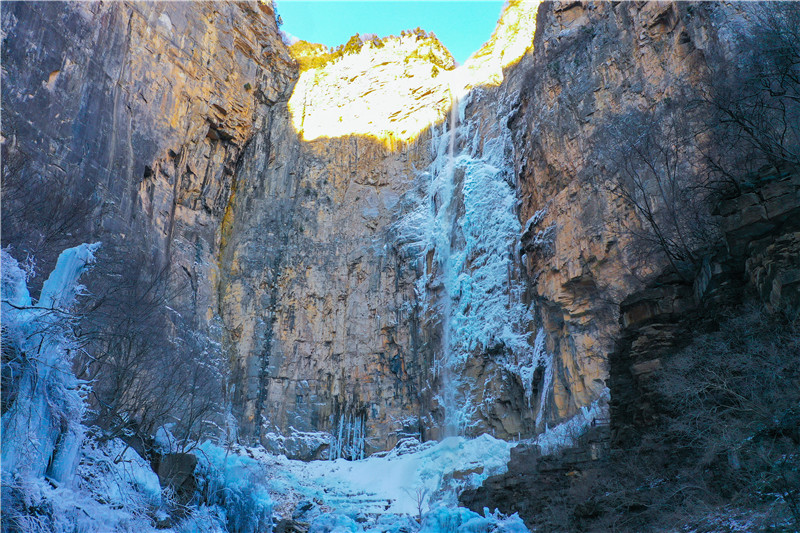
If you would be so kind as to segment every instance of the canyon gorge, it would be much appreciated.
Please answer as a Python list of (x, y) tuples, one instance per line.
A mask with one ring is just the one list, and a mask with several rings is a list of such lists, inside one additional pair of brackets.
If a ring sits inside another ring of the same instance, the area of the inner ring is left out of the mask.
[[(477, 531), (612, 531), (600, 516), (641, 512), (633, 505), (555, 515), (553, 502), (612, 468), (672, 413), (663, 399), (677, 354), (749, 305), (780, 325), (781, 383), (797, 384), (797, 317), (800, 310), (800, 81), (799, 9), (786, 2), (770, 16), (760, 3), (508, 1), (491, 38), (460, 66), (434, 35), (418, 30), (383, 38), (357, 36), (338, 51), (290, 41), (280, 30), (273, 2), (16, 2), (3, 4), (3, 508), (22, 509), (3, 531), (39, 531), (19, 517), (38, 515), (23, 503), (25, 475), (46, 479), (59, 491), (77, 468), (86, 492), (101, 450), (147, 469), (155, 492), (168, 489), (172, 503), (121, 503), (119, 508), (168, 508), (127, 516), (130, 526), (86, 524), (84, 531), (158, 529), (218, 531), (184, 524), (200, 501), (226, 510), (225, 531)], [(798, 524), (799, 399), (789, 393), (757, 410), (776, 423), (752, 431), (774, 437), (788, 488), (763, 489), (783, 504), (752, 512), (788, 532)], [(387, 500), (355, 496), (353, 510), (309, 492), (328, 475), (312, 469), (387, 468), (405, 455), (414, 459), (422, 484)], [(56, 353), (71, 381), (46, 389), (81, 415), (45, 414), (49, 439), (26, 474), (21, 433), (25, 395), (38, 396), (31, 345), (34, 336)], [(212, 497), (214, 461), (236, 455), (231, 478), (281, 480), (264, 501)], [(742, 531), (717, 525), (685, 530), (674, 516), (666, 526), (617, 525), (619, 531)], [(53, 320), (46, 310), (74, 314), (70, 327), (30, 329)], [(733, 466), (753, 435), (718, 453)], [(460, 459), (436, 474), (446, 443)], [(418, 521), (382, 523), (380, 514), (419, 515)], [(284, 501), (274, 495), (294, 483), (306, 487)], [(72, 297), (45, 301), (58, 281)], [(86, 432), (84, 450), (64, 436)], [(257, 522), (240, 521), (257, 508)]]

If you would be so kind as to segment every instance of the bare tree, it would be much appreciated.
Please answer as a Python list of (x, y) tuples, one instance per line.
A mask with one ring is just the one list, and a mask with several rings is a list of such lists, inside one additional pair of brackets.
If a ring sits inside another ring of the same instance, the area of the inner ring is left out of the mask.
[(103, 429), (105, 438), (123, 437), (140, 453), (147, 455), (152, 444), (152, 438), (161, 426), (171, 425), (177, 450), (191, 447), (200, 436), (217, 433), (221, 422), (224, 399), (226, 367), (217, 348), (201, 333), (195, 332), (190, 321), (181, 316), (177, 309), (187, 287), (170, 275), (168, 266), (152, 272), (144, 256), (113, 254), (118, 258), (116, 263), (111, 256), (104, 272), (102, 260), (97, 268), (106, 279), (104, 285), (108, 287), (84, 310), (87, 319), (83, 325), (89, 339), (82, 353), (79, 377), (92, 382), (91, 403), (95, 415), (91, 421)]
[(417, 512), (417, 523), (422, 524), (425, 506), (428, 501), (430, 495), (430, 491), (427, 487), (421, 486), (413, 490), (409, 488), (403, 490), (413, 499), (416, 506)]
[(715, 136), (716, 153), (708, 153), (709, 167), (736, 189), (740, 189), (764, 168), (776, 170), (797, 169), (800, 164), (800, 6), (793, 2), (778, 2), (767, 5), (758, 3), (747, 5), (747, 14), (752, 20), (751, 31), (744, 33), (738, 48), (740, 67), (712, 73), (713, 83), (710, 92), (703, 98), (713, 113), (712, 131)]
[(88, 239), (89, 228), (103, 216), (104, 205), (86, 183), (82, 187), (55, 164), (46, 170), (36, 165), (36, 159), (18, 142), (13, 116), (4, 113), (2, 153), (0, 160), (0, 189), (2, 193), (2, 242), (4, 247), (10, 246), (20, 261), (30, 260), (31, 286), (35, 289), (40, 288), (42, 278), (36, 278), (36, 274), (50, 271), (62, 250), (76, 245)]
[(717, 241), (718, 230), (711, 216), (710, 199), (713, 188), (707, 174), (698, 163), (696, 150), (700, 141), (697, 129), (676, 107), (668, 106), (658, 113), (633, 111), (607, 133), (613, 144), (608, 166), (612, 177), (605, 185), (611, 194), (621, 199), (636, 215), (636, 219), (623, 221), (623, 225), (634, 247), (635, 254), (641, 261), (649, 261), (654, 254), (663, 254), (674, 270), (686, 279), (691, 279), (699, 265), (704, 251)]

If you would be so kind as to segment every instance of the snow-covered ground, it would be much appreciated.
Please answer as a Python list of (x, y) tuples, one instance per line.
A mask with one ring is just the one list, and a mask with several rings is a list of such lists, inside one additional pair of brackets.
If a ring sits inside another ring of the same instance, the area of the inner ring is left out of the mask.
[(337, 460), (303, 462), (268, 454), (261, 449), (236, 450), (240, 453), (251, 453), (270, 473), (270, 487), (275, 495), (278, 507), (301, 500), (321, 500), (328, 509), (347, 514), (417, 514), (421, 503), (424, 512), (439, 504), (456, 505), (456, 490), (478, 487), (488, 476), (505, 472), (511, 448), (516, 444), (483, 435), (475, 439), (452, 437), (439, 442), (420, 443), (413, 439), (402, 442), (390, 452), (374, 455), (358, 461)]
[(505, 472), (512, 444), (484, 435), (475, 439), (452, 437), (440, 442), (420, 443), (412, 439), (402, 442), (391, 451), (356, 461), (343, 460), (303, 462), (272, 454), (261, 448), (234, 447), (226, 449), (207, 442), (200, 447), (201, 467), (234, 472), (234, 477), (255, 479), (272, 501), (273, 521), (292, 518), (309, 524), (314, 533), (332, 531), (369, 532), (425, 529), (429, 531), (455, 531), (465, 523), (478, 518), (485, 527), (481, 531), (500, 530), (527, 531), (519, 518), (490, 513), (483, 517), (465, 509), (458, 508), (457, 493), (463, 489), (478, 487), (488, 476)]

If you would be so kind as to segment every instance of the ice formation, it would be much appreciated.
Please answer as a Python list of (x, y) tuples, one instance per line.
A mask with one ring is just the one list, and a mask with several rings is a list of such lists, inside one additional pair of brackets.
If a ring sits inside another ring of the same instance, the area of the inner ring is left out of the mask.
[(492, 352), (499, 366), (519, 376), (530, 396), (534, 369), (545, 361), (529, 342), (529, 325), (532, 317), (521, 297), (524, 290), (514, 257), (522, 228), (516, 214), (516, 196), (513, 171), (508, 163), (512, 149), (510, 135), (502, 116), (508, 113), (505, 102), (498, 103), (500, 118), (493, 124), (494, 132), (478, 143), (479, 118), (466, 118), (466, 109), (474, 97), (487, 94), (477, 90), (454, 104), (449, 124), (434, 132), (432, 146), (434, 159), (430, 167), (420, 174), (417, 189), (408, 195), (407, 201), (412, 207), (398, 220), (397, 229), (401, 242), (425, 264), (427, 258), (432, 257), (433, 268), (428, 267), (417, 285), (418, 297), (427, 309), (433, 309), (442, 319), (442, 344), (432, 373), (440, 379), (439, 399), (445, 410), (445, 426), (451, 434), (470, 434), (469, 428), (475, 424), (476, 408), (470, 389), (474, 385), (463, 379), (463, 371), (469, 357), (477, 351)]
[(79, 384), (71, 369), (71, 350), (75, 348), (69, 327), (74, 317), (69, 313), (84, 287), (77, 282), (81, 275), (92, 265), (99, 243), (81, 245), (62, 252), (52, 273), (43, 285), (38, 302), (34, 303), (28, 291), (25, 274), (17, 262), (6, 250), (2, 250), (2, 307), (5, 349), (13, 352), (10, 371), (19, 374), (11, 391), (5, 391), (9, 404), (2, 418), (2, 473), (23, 471), (35, 479), (46, 475), (58, 483), (69, 483), (76, 467), (84, 429), (81, 423), (84, 407)]

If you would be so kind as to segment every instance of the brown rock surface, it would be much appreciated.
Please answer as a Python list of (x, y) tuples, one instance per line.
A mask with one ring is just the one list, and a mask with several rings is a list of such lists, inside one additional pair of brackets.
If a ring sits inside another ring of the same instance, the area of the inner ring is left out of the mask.
[[(616, 152), (619, 135), (612, 134), (624, 127), (627, 114), (644, 110), (657, 110), (670, 101), (687, 102), (708, 83), (703, 77), (710, 49), (716, 53), (725, 45), (719, 35), (727, 7), (664, 2), (603, 3), (570, 1), (543, 4), (539, 11), (536, 39), (518, 113), (511, 122), (516, 147), (515, 166), (520, 180), (521, 220), (531, 220), (522, 242), (531, 289), (532, 305), (537, 309), (548, 335), (547, 346), (555, 355), (554, 395), (545, 419), (555, 423), (596, 399), (607, 385), (609, 356), (619, 332), (619, 303), (657, 276), (667, 263), (664, 258), (653, 256), (644, 261), (636, 257), (631, 232), (625, 229), (642, 224), (628, 205), (607, 186), (614, 173), (607, 163)], [(692, 158), (692, 146), (686, 152)]]
[[(442, 414), (435, 397), (441, 385), (432, 373), (433, 359), (441, 348), (441, 317), (436, 310), (423, 311), (417, 282), (425, 273), (425, 263), (399, 241), (396, 225), (413, 206), (422, 173), (438, 155), (432, 144), (439, 142), (452, 93), (464, 90), (455, 83), (461, 70), (431, 74), (430, 39), (407, 36), (375, 49), (369, 41), (358, 54), (346, 54), (331, 64), (304, 72), (289, 102), (262, 124), (242, 157), (221, 256), (220, 310), (235, 371), (234, 405), (246, 435), (264, 438), (269, 431), (322, 431), (334, 434), (332, 453), (359, 454), (357, 437), (367, 435), (366, 452), (390, 448), (399, 436), (410, 432), (435, 438)], [(482, 354), (467, 370), (477, 382), (492, 382), (474, 400), (497, 398), (498, 402), (479, 418), (494, 420), (497, 433), (507, 437), (531, 430), (519, 421), (532, 416), (521, 413), (523, 386), (515, 383), (509, 390), (497, 368), (487, 371)], [(480, 128), (489, 133), (497, 119), (496, 101), (488, 94), (466, 114), (480, 116)], [(362, 98), (365, 91), (382, 102), (381, 114), (372, 117), (361, 108), (372, 100)], [(473, 64), (469, 79), (479, 80), (480, 64)], [(413, 129), (434, 120), (436, 128)], [(335, 114), (331, 129), (325, 129), (331, 111)], [(512, 93), (505, 87), (497, 96)], [(458, 147), (472, 143), (466, 137)]]
[[(231, 193), (232, 175), (241, 150), (252, 134), (255, 119), (266, 114), (295, 76), (291, 60), (278, 33), (271, 6), (257, 2), (223, 3), (137, 2), (85, 3), (20, 2), (4, 6), (2, 17), (4, 36), (3, 59), (4, 156), (10, 153), (25, 161), (19, 176), (41, 176), (53, 189), (24, 191), (21, 207), (10, 200), (3, 210), (24, 219), (26, 199), (51, 193), (68, 207), (84, 197), (92, 198), (92, 212), (48, 251), (30, 235), (3, 235), (37, 255), (41, 265), (53, 260), (59, 248), (95, 238), (105, 240), (104, 254), (115, 248), (130, 257), (139, 249), (152, 264), (153, 276), (164, 265), (190, 283), (190, 291), (182, 297), (182, 310), (194, 325), (207, 333), (216, 295), (214, 287), (221, 234), (220, 227)], [(19, 220), (34, 227), (40, 222)]]
[[(430, 39), (408, 36), (300, 74), (279, 34), (269, 3), (12, 3), (3, 8), (3, 154), (21, 155), (25, 176), (40, 175), (65, 198), (95, 197), (94, 211), (67, 237), (71, 244), (101, 237), (123, 249), (141, 251), (191, 285), (177, 309), (231, 361), (230, 393), (242, 440), (266, 439), (269, 432), (330, 432), (335, 452), (359, 456), (361, 436), (367, 452), (389, 448), (402, 434), (440, 435), (447, 377), (437, 367), (447, 337), (442, 304), (446, 295), (461, 323), (488, 317), (520, 338), (530, 334), (529, 351), (510, 346), (506, 339), (453, 337), (466, 357), (454, 367), (457, 399), (471, 406), (472, 431), (487, 431), (505, 439), (528, 435), (571, 416), (603, 395), (608, 385), (610, 354), (625, 327), (633, 351), (670, 344), (672, 332), (664, 321), (689, 310), (699, 289), (681, 281), (653, 287), (667, 264), (661, 257), (638, 261), (624, 228), (638, 223), (633, 212), (605, 186), (614, 139), (607, 130), (635, 110), (659, 109), (669, 100), (683, 102), (705, 86), (703, 65), (726, 58), (726, 21), (734, 6), (651, 2), (594, 3), (569, 1), (542, 4), (512, 2), (494, 37), (461, 69), (432, 71), (445, 55)], [(797, 184), (782, 178), (722, 205), (729, 253), (743, 263), (756, 290), (775, 307), (797, 305), (797, 233), (762, 239), (796, 217)], [(514, 234), (490, 253), (471, 243), (464, 213), (475, 208), (463, 187), (477, 164), (521, 200), (502, 209), (513, 215)], [(444, 257), (464, 252), (458, 273), (470, 279), (490, 257), (503, 269), (485, 299), (498, 291), (509, 315), (483, 315), (459, 287), (447, 286)], [(419, 205), (448, 215), (448, 242), (414, 251), (401, 238), (397, 225)], [(460, 129), (451, 150), (464, 157), (453, 173), (454, 190), (448, 203), (421, 186), (437, 166), (442, 171), (451, 121)], [(635, 379), (659, 371), (656, 352), (621, 362)], [(716, 259), (707, 264), (700, 292), (713, 293), (731, 269)], [(540, 361), (528, 361), (539, 326), (545, 331), (545, 351), (553, 355), (552, 380)], [(19, 215), (19, 242), (35, 251), (35, 238), (25, 241), (39, 214)], [(449, 116), (450, 106), (461, 98), (461, 112)], [(4, 198), (4, 216), (19, 206)], [(375, 118), (368, 107), (386, 101)], [(55, 259), (43, 252), (41, 266)]]

